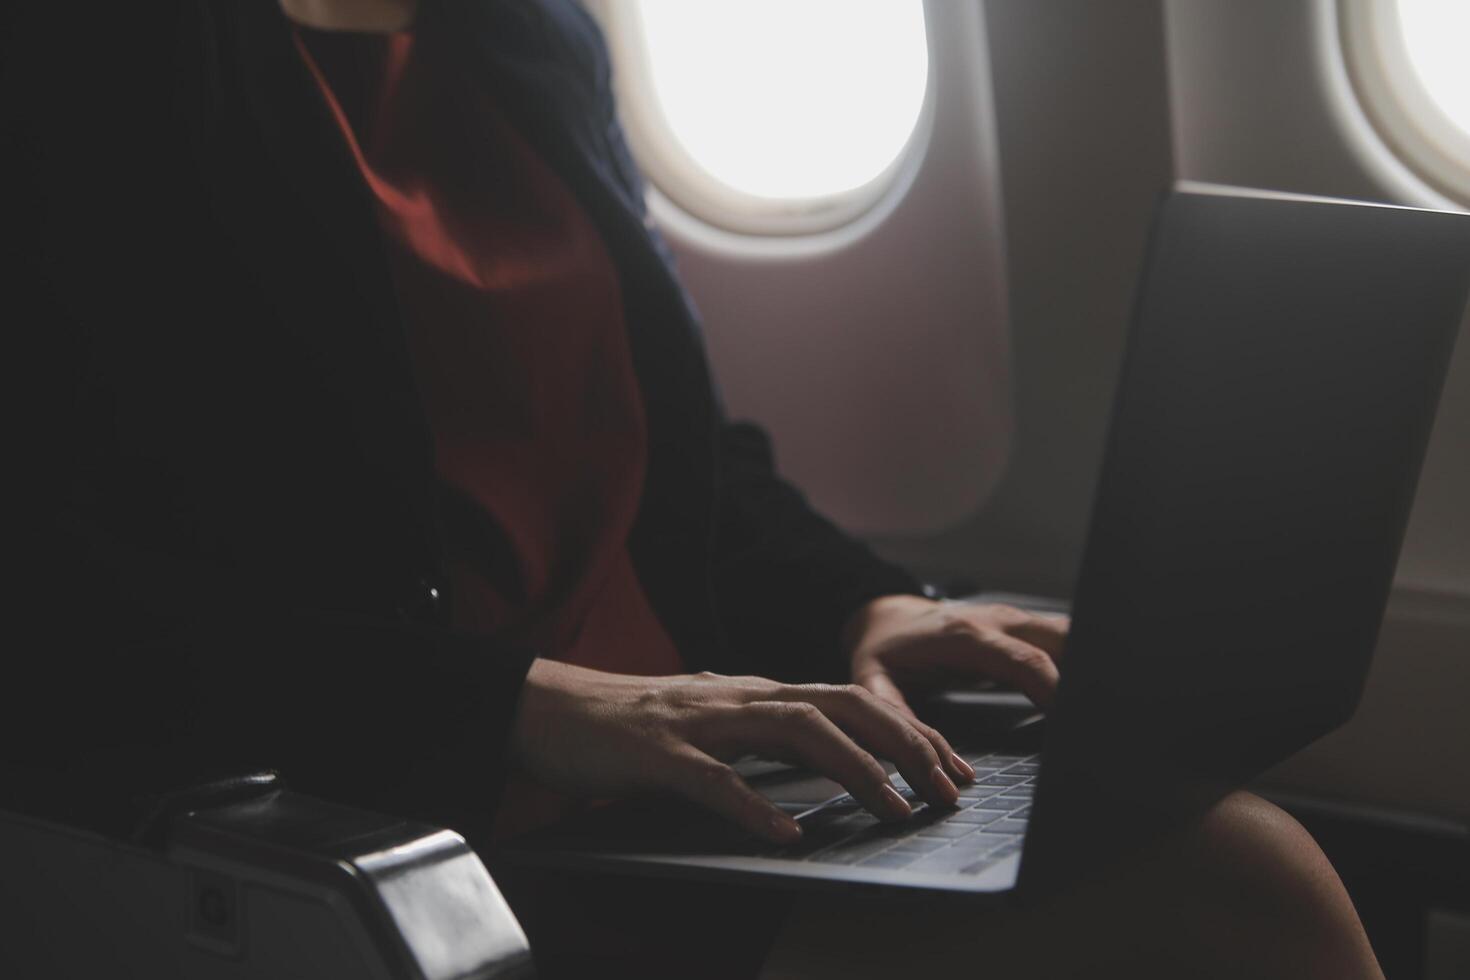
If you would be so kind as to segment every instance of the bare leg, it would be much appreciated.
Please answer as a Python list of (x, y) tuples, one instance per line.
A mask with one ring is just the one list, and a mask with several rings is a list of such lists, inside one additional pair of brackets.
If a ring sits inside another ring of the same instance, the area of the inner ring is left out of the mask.
[(812, 897), (799, 902), (766, 964), (765, 979), (898, 976), (919, 966), (1004, 978), (1114, 977), (1351, 979), (1383, 977), (1351, 902), (1327, 859), (1302, 827), (1280, 809), (1250, 794), (1236, 793), (1220, 802), (1197, 823), (1116, 872), (1042, 904), (983, 910), (963, 901), (885, 902)]

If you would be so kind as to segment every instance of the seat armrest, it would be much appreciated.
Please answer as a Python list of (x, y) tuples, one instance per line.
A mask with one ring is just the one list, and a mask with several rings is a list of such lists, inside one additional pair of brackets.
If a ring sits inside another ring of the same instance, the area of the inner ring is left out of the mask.
[(0, 975), (35, 977), (126, 975), (158, 977), (304, 978), (369, 977), (385, 980), (495, 980), (533, 976), (529, 946), (518, 923), (480, 860), (463, 838), (453, 832), (292, 793), (269, 780), (218, 792), (183, 794), (170, 801), (148, 822), (144, 841), (127, 842), (39, 819), (0, 812), (0, 932), (17, 937), (0, 948)]

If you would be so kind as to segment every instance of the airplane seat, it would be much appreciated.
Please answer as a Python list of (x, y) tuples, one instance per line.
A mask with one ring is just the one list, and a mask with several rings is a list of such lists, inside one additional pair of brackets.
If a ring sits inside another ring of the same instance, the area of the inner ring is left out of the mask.
[(163, 797), (130, 840), (61, 822), (0, 810), (0, 976), (42, 980), (90, 976), (243, 980), (333, 980), (346, 977), (380, 980), (505, 980), (534, 976), (528, 943), (516, 919), (475, 852), (456, 833), (291, 792), (274, 773), (250, 773)]

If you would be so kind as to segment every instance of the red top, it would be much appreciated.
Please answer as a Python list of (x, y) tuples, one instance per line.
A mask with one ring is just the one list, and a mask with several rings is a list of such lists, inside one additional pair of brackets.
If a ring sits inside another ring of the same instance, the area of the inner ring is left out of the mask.
[[(626, 545), (643, 488), (647, 455), (645, 416), (624, 326), (619, 278), (598, 233), (571, 193), (513, 128), (479, 86), (458, 78), (448, 59), (414, 55), (421, 47), (410, 33), (379, 35), (297, 29), (298, 44), (372, 193), (389, 249), (418, 385), (434, 439), (437, 474), (453, 490), (470, 499), (506, 534), (518, 575), (490, 579), (493, 557), (475, 554), (461, 542), (449, 541), (455, 625), (525, 643), (546, 657), (620, 673), (654, 675), (682, 672), (680, 656), (653, 612), (634, 573)], [(497, 828), (504, 834), (541, 821), (544, 794), (513, 786)]]

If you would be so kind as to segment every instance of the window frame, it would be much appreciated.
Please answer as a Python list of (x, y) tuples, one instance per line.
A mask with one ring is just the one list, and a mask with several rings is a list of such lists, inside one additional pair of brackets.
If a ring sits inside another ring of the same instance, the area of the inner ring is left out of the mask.
[(824, 195), (799, 198), (771, 198), (748, 193), (723, 182), (704, 168), (684, 147), (665, 116), (653, 84), (648, 50), (638, 5), (620, 0), (585, 0), (604, 30), (614, 62), (613, 82), (620, 117), (630, 149), (646, 178), (669, 203), (692, 218), (723, 231), (754, 237), (793, 237), (819, 235), (849, 226), (894, 197), (909, 183), (905, 178), (918, 169), (927, 150), (932, 130), (935, 77), (931, 21), (926, 8), (922, 12), (927, 52), (924, 93), (914, 125), (896, 155), (878, 175), (858, 187)]
[(1371, 126), (1392, 154), (1431, 189), (1462, 205), (1470, 205), (1470, 134), (1446, 114), (1425, 87), (1411, 61), (1403, 34), (1396, 0), (1337, 0), (1340, 47), (1350, 83), (1358, 102)]

